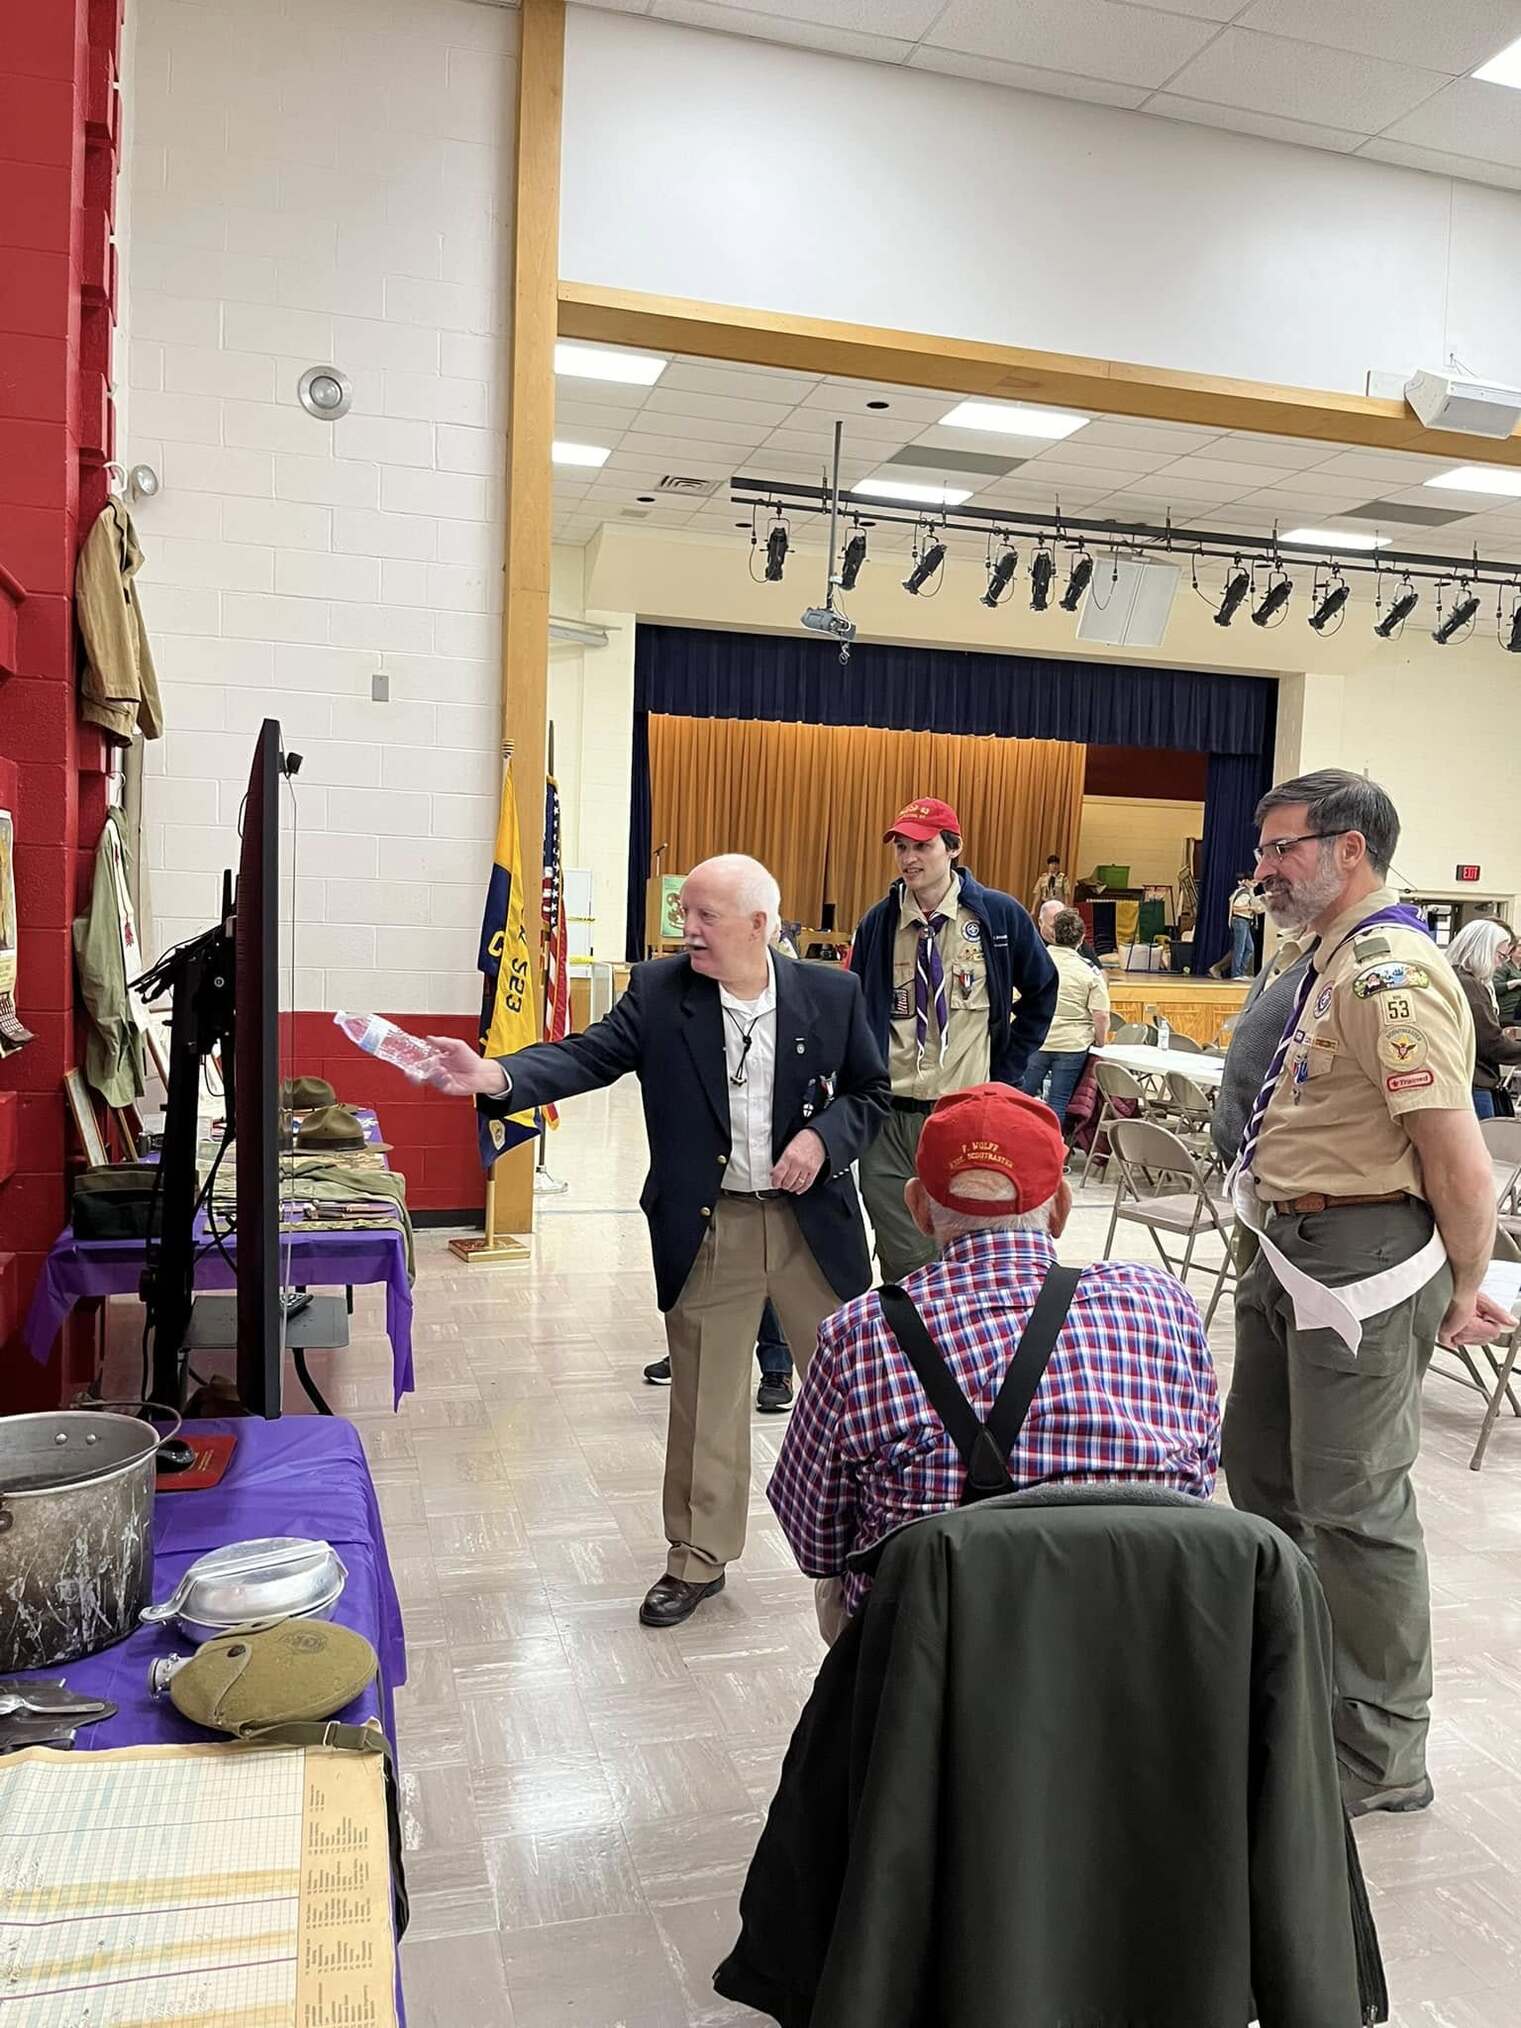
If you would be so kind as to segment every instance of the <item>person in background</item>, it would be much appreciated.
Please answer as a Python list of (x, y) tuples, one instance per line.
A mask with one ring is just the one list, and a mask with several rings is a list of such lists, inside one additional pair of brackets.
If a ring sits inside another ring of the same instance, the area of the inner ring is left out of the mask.
[(1049, 951), (1058, 973), (1059, 985), (1055, 1012), (1041, 1047), (1031, 1056), (1020, 1084), (1021, 1092), (1046, 1100), (1060, 1124), (1064, 1124), (1068, 1105), (1092, 1049), (1102, 1048), (1108, 1036), (1109, 998), (1103, 972), (1080, 955), (1085, 925), (1075, 910), (1063, 909), (1055, 917)]
[(1345, 1805), (1351, 1814), (1424, 1809), (1434, 1796), (1425, 1765), (1432, 1673), (1428, 1572), (1411, 1476), (1421, 1437), (1421, 1384), (1435, 1344), (1483, 1343), (1515, 1321), (1481, 1290), (1496, 1230), (1491, 1164), (1471, 1104), (1473, 1028), (1461, 988), (1420, 920), (1386, 885), (1400, 820), (1386, 791), (1361, 775), (1329, 768), (1280, 784), (1258, 803), (1259, 872), (1271, 918), (1307, 946), (1308, 961), (1243, 1134), (1235, 1205), (1258, 1238), (1258, 1254), (1240, 1278), (1235, 1306), (1236, 1353), (1224, 1427), (1223, 1457), (1232, 1503), (1281, 1527), (1315, 1564), (1332, 1618), (1335, 1689), (1333, 1724)]
[(990, 1079), (1017, 1086), (1031, 1052), (1044, 1038), (1056, 1000), (1058, 976), (1029, 914), (1009, 895), (983, 886), (961, 865), (962, 830), (954, 809), (940, 799), (919, 798), (901, 811), (883, 838), (893, 848), (899, 875), (886, 897), (861, 917), (849, 963), (861, 982), (869, 1025), (887, 1057), (892, 1090), (887, 1124), (861, 1160), (861, 1186), (884, 1280), (893, 1281), (933, 1257), (934, 1241), (907, 1213), (904, 1198), (922, 1125), (940, 1097)]
[(1513, 945), (1511, 954), (1498, 964), (1493, 982), (1496, 994), (1498, 1013), (1502, 1026), (1512, 1026), (1521, 1020), (1521, 964), (1517, 960), (1517, 954)]
[(1499, 920), (1482, 918), (1467, 924), (1449, 944), (1446, 955), (1468, 1002), (1474, 1025), (1475, 1053), (1472, 1096), (1475, 1112), (1480, 1121), (1496, 1117), (1496, 1092), (1502, 1084), (1505, 1067), (1521, 1062), (1521, 1029), (1508, 1029), (1501, 1025), (1494, 982), (1499, 966), (1510, 958), (1514, 947), (1511, 930)]
[(497, 1114), (514, 1114), (638, 1075), (652, 1167), (640, 1200), (650, 1229), (658, 1304), (665, 1316), (672, 1375), (663, 1496), (668, 1565), (639, 1608), (642, 1625), (675, 1628), (724, 1586), (726, 1565), (743, 1550), (750, 1497), (748, 1374), (762, 1308), (772, 1300), (800, 1369), (812, 1355), (818, 1324), (838, 1303), (870, 1286), (870, 1262), (851, 1170), (887, 1111), (888, 1079), (854, 978), (842, 969), (793, 963), (767, 949), (779, 916), (778, 884), (764, 866), (743, 855), (721, 855), (692, 869), (679, 892), (683, 953), (633, 966), (627, 990), (608, 1015), (581, 1034), (488, 1060), (460, 1039), (436, 1038), (431, 1081), (444, 1091), (481, 1096)]
[[(1054, 929), (1057, 919), (1067, 908), (1067, 904), (1049, 899), (1041, 905), (1036, 918), (1042, 941), (1049, 947), (1055, 943)], [(1100, 966), (1099, 956), (1087, 939), (1086, 924), (1083, 924), (1083, 937), (1077, 947), (1079, 955), (1090, 965)], [(1080, 924), (1083, 918), (1079, 915)]]
[(1038, 915), (1042, 904), (1048, 901), (1055, 901), (1065, 906), (1071, 901), (1071, 887), (1067, 876), (1063, 873), (1059, 856), (1052, 853), (1046, 860), (1044, 872), (1035, 889), (1031, 905), (1031, 914)]
[[(1064, 1145), (1050, 1108), (1002, 1085), (989, 1084), (941, 1100), (925, 1124), (907, 1194), (910, 1213), (940, 1255), (903, 1284), (954, 1384), (984, 1423), (1015, 1358), (1071, 1209)], [(1219, 1456), (1220, 1414), (1215, 1373), (1197, 1304), (1177, 1280), (1159, 1267), (1101, 1260), (1085, 1269), (1006, 1464), (1016, 1488), (1047, 1482), (1146, 1483), (1209, 1499)], [(803, 1573), (816, 1580), (820, 1629), (831, 1642), (868, 1593), (870, 1578), (847, 1570), (846, 1558), (908, 1520), (957, 1506), (966, 1480), (963, 1461), (873, 1293), (852, 1301), (824, 1322), (767, 1494)]]
[(1230, 897), (1228, 910), (1232, 949), (1230, 975), (1232, 979), (1251, 978), (1256, 970), (1255, 925), (1264, 912), (1264, 905), (1257, 891), (1253, 874), (1249, 871), (1241, 875)]

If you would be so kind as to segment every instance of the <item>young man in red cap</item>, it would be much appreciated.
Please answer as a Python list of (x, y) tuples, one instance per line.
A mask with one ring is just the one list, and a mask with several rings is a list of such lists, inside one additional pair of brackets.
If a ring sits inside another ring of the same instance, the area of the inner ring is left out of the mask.
[(981, 885), (960, 863), (962, 832), (955, 810), (936, 798), (921, 798), (904, 807), (883, 837), (893, 848), (900, 876), (884, 899), (867, 911), (856, 930), (850, 962), (862, 982), (867, 1018), (888, 1062), (893, 1097), (887, 1123), (859, 1161), (862, 1195), (876, 1235), (877, 1256), (884, 1280), (894, 1281), (933, 1258), (934, 1244), (907, 1214), (903, 1194), (914, 1173), (914, 1152), (925, 1119), (939, 1098), (989, 1080), (1015, 1087), (1048, 1028), (1058, 992), (1057, 973), (1032, 919), (1012, 896)]
[[(1015, 1359), (1041, 1356), (1040, 1343), (1021, 1346), (1071, 1208), (1060, 1129), (1048, 1106), (998, 1084), (986, 1084), (941, 1101), (924, 1125), (907, 1203), (917, 1228), (940, 1250), (938, 1260), (908, 1277), (902, 1287), (929, 1338), (919, 1354), (943, 1369), (979, 1424), (985, 1424)], [(1004, 1460), (1014, 1489), (1042, 1482), (1144, 1482), (1208, 1499), (1218, 1463), (1220, 1416), (1215, 1373), (1198, 1308), (1183, 1286), (1159, 1267), (1107, 1260), (1084, 1269), (1064, 1313), (1056, 1301), (1048, 1330), (1049, 1360)], [(803, 1572), (819, 1581), (820, 1627), (831, 1641), (869, 1589), (870, 1578), (846, 1570), (846, 1558), (908, 1520), (960, 1505), (968, 1481), (965, 1457), (927, 1396), (917, 1360), (903, 1348), (903, 1309), (888, 1291), (895, 1322), (877, 1292), (854, 1299), (825, 1320), (769, 1488), (769, 1497)]]

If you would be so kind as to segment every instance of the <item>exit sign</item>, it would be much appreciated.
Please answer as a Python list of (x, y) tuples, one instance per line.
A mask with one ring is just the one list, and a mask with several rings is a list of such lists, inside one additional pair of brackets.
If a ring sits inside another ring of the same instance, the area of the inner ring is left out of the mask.
[(1458, 882), (1468, 884), (1476, 883), (1480, 880), (1481, 870), (1479, 864), (1458, 864), (1455, 869), (1455, 877)]

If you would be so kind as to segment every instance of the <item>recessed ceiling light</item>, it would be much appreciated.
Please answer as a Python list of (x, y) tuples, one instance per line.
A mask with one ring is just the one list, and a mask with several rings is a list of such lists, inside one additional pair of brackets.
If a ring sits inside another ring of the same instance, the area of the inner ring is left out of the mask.
[(600, 468), (611, 454), (611, 448), (556, 440), (552, 444), (552, 461), (554, 465)]
[(649, 495), (636, 496), (638, 504), (646, 505), (655, 503), (655, 496)]
[(888, 401), (881, 399), (876, 399), (867, 401), (866, 406), (869, 410), (880, 411), (888, 410), (890, 406)]
[(1504, 48), (1493, 58), (1472, 73), (1474, 79), (1514, 88), (1521, 88), (1521, 40), (1517, 40)]
[(941, 425), (1001, 434), (1058, 440), (1069, 436), (1087, 425), (1091, 416), (1046, 408), (968, 401), (963, 402), (941, 418)]
[(1356, 551), (1370, 551), (1389, 546), (1390, 538), (1364, 532), (1342, 531), (1318, 528), (1300, 528), (1281, 535), (1279, 539), (1281, 543), (1307, 547)]
[(850, 488), (852, 494), (913, 504), (950, 507), (959, 506), (971, 497), (971, 489), (921, 484), (882, 479), (861, 482)]
[(1437, 475), (1424, 482), (1425, 486), (1489, 495), (1512, 497), (1521, 496), (1521, 471), (1485, 466), (1462, 466)]
[(554, 370), (557, 375), (644, 386), (652, 385), (660, 378), (670, 361), (662, 356), (559, 342), (555, 345)]

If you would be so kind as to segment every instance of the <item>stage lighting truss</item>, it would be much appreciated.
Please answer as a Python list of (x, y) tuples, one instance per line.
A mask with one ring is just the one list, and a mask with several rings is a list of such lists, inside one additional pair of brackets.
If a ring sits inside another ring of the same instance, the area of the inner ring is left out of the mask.
[[(985, 583), (978, 602), (994, 611), (1014, 598), (1021, 551), (1027, 551), (1031, 609), (1077, 612), (1096, 584), (1113, 587), (1121, 561), (1190, 561), (1193, 588), (1220, 627), (1231, 626), (1244, 605), (1258, 627), (1281, 625), (1289, 616), (1293, 587), (1276, 532), (1261, 536), (1195, 527), (1073, 519), (1059, 510), (1042, 513), (962, 506), (926, 512), (880, 504), (866, 526), (898, 525), (911, 529), (912, 568), (901, 583), (910, 596), (937, 596), (956, 537), (975, 535), (983, 545)], [(1341, 630), (1356, 574), (1374, 578), (1375, 634), (1385, 641), (1397, 638), (1429, 589), (1436, 599), (1435, 642), (1444, 646), (1469, 638), (1486, 592), (1496, 591), (1496, 640), (1509, 652), (1521, 654), (1521, 562), (1471, 555), (1467, 562), (1423, 552), (1336, 550), (1328, 544), (1316, 564), (1304, 620), (1322, 637)], [(791, 545), (794, 520), (830, 516), (832, 488), (739, 476), (732, 481), (732, 502), (751, 511), (751, 576), (761, 582), (758, 560), (764, 544), (765, 581), (778, 582)], [(839, 590), (853, 590), (867, 554), (860, 514), (851, 509), (854, 531), (840, 551)], [(1058, 599), (1053, 596), (1065, 556), (1065, 583)], [(1386, 600), (1385, 574), (1395, 585)]]

